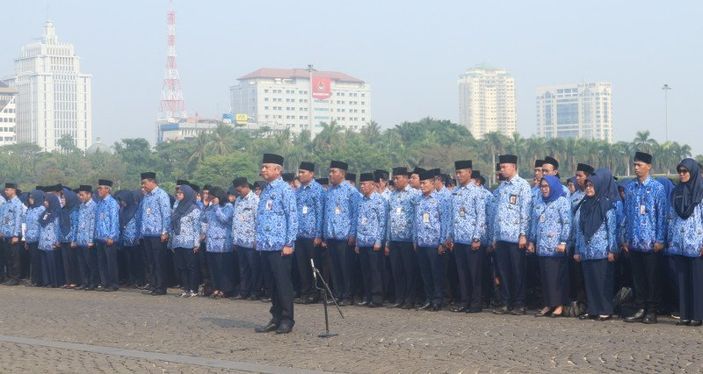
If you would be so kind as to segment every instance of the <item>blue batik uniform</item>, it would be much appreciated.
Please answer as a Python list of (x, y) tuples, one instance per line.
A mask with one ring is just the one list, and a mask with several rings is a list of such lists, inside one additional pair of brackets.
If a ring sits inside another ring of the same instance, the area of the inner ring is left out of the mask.
[(41, 227), (39, 223), (39, 219), (44, 213), (46, 209), (44, 206), (37, 206), (39, 207), (29, 208), (24, 217), (26, 229), (24, 234), (24, 238), (26, 243), (37, 243), (39, 239), (40, 231)]
[(180, 218), (180, 232), (176, 233), (173, 229), (170, 236), (170, 248), (174, 249), (177, 248), (184, 248), (188, 249), (193, 248), (199, 248), (200, 244), (200, 220), (201, 210), (194, 204), (193, 209), (187, 214)]
[(424, 194), (417, 199), (417, 204), (414, 215), (414, 243), (419, 247), (437, 247), (445, 242), (448, 236), (449, 222), (450, 216), (449, 214), (448, 201), (438, 196), (435, 191), (426, 196)]
[(320, 184), (314, 180), (306, 185), (302, 185), (295, 191), (298, 216), (298, 238), (304, 238), (309, 239), (322, 238), (323, 218), (323, 208), (325, 192)]
[(385, 237), (385, 232), (387, 208), (386, 202), (380, 194), (374, 192), (368, 197), (363, 196), (359, 202), (357, 229), (356, 235), (357, 247), (372, 247), (376, 245), (381, 246)]
[(140, 218), (140, 233), (141, 237), (159, 237), (163, 234), (167, 234), (171, 224), (171, 218), (170, 199), (164, 190), (157, 186), (156, 188), (144, 196), (140, 204), (139, 214)]
[(289, 184), (285, 182), (280, 177), (268, 184), (261, 193), (258, 206), (256, 220), (256, 249), (259, 251), (280, 251), (285, 247), (289, 247), (293, 248), (298, 231), (297, 209), (295, 195)]
[(88, 247), (94, 245), (96, 218), (96, 209), (97, 205), (92, 198), (86, 202), (80, 204), (78, 211), (78, 220), (77, 224), (73, 226), (74, 233), (73, 234), (75, 244), (80, 247)]
[(99, 200), (95, 213), (96, 222), (95, 227), (95, 237), (96, 241), (106, 242), (107, 240), (118, 241), (120, 236), (119, 209), (119, 204), (111, 195), (107, 195), (104, 199)]
[(486, 226), (486, 220), (485, 195), (478, 187), (471, 183), (464, 186), (457, 186), (451, 194), (448, 202), (450, 211), (449, 218), (449, 237), (455, 243), (466, 244), (470, 244), (474, 241), (480, 241), (485, 238)]
[(235, 246), (246, 248), (254, 248), (256, 239), (257, 230), (256, 226), (257, 212), (260, 202), (260, 198), (251, 190), (247, 195), (239, 198), (235, 202), (233, 213), (232, 236)]
[(21, 234), (22, 217), (24, 212), (24, 206), (18, 197), (16, 196), (0, 206), (0, 232), (4, 238), (9, 239), (13, 237), (19, 238)]
[(233, 248), (232, 237), (232, 231), (233, 215), (234, 209), (232, 204), (228, 203), (224, 206), (216, 205), (212, 205), (207, 208), (203, 215), (207, 216), (207, 228), (205, 234), (207, 252), (218, 252), (216, 253), (232, 252)]
[(481, 239), (481, 244), (485, 246), (492, 243), (492, 236), (494, 224), (494, 211), (495, 197), (493, 193), (489, 190), (482, 186), (479, 191), (483, 195), (485, 216), (485, 226), (486, 228)]
[(567, 243), (569, 239), (571, 227), (571, 208), (569, 200), (563, 196), (554, 201), (547, 203), (541, 198), (534, 201), (531, 218), (530, 241), (536, 245), (536, 252), (538, 256), (565, 256), (566, 252), (562, 253), (556, 252), (556, 247), (561, 243)]
[(345, 181), (340, 184), (335, 186), (331, 185), (325, 195), (324, 213), (323, 233), (325, 239), (346, 240), (355, 234), (357, 229), (358, 207), (358, 202), (361, 196), (359, 192), (347, 182)]
[(518, 243), (520, 236), (528, 234), (529, 226), (529, 218), (532, 195), (528, 182), (516, 175), (514, 177), (501, 183), (500, 188), (496, 190), (495, 223), (493, 241), (502, 241), (510, 243)]
[(576, 189), (575, 192), (570, 195), (569, 198), (571, 205), (572, 212), (576, 212), (575, 211), (585, 196), (585, 191), (579, 190), (581, 189)]
[(655, 243), (665, 244), (665, 223), (667, 212), (665, 209), (666, 204), (665, 199), (664, 188), (661, 184), (648, 176), (642, 184), (638, 180), (634, 180), (628, 183), (625, 188), (625, 199), (624, 212), (626, 221), (624, 239), (630, 250), (641, 252), (651, 252)]
[(614, 209), (607, 210), (606, 219), (596, 233), (587, 241), (580, 226), (580, 208), (576, 213), (573, 222), (575, 229), (575, 254), (580, 255), (582, 260), (598, 260), (607, 259), (609, 253), (617, 254), (619, 251), (616, 241), (616, 217)]
[(402, 190), (397, 190), (392, 193), (389, 200), (388, 207), (389, 211), (388, 215), (387, 232), (387, 241), (408, 242), (413, 242), (413, 233), (415, 202), (419, 195), (418, 191), (413, 189), (408, 185)]
[(40, 228), (40, 232), (38, 249), (45, 251), (52, 251), (56, 249), (60, 242), (61, 235), (59, 225), (59, 218), (55, 217), (52, 221), (45, 226)]
[(701, 249), (703, 246), (703, 207), (698, 203), (693, 210), (693, 214), (686, 219), (680, 217), (672, 207), (670, 210), (669, 237), (669, 241), (667, 250), (670, 255), (678, 255), (697, 258), (701, 256)]

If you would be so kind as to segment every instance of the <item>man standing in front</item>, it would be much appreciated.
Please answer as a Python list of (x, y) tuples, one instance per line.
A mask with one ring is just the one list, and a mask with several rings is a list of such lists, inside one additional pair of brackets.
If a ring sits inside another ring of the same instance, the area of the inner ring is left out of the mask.
[[(8, 281), (4, 284), (11, 286), (15, 286), (19, 284), (20, 270), (20, 241), (21, 227), (23, 211), (23, 204), (17, 196), (17, 185), (14, 183), (6, 183), (4, 191), (7, 201), (0, 208), (0, 241), (2, 248), (2, 254), (0, 254), (6, 260), (7, 274)], [(0, 266), (0, 280), (2, 277), (2, 273), (3, 269)]]
[(637, 151), (634, 158), (634, 167), (637, 178), (629, 182), (625, 188), (625, 242), (622, 246), (624, 251), (630, 254), (635, 295), (635, 303), (639, 310), (632, 316), (625, 318), (625, 322), (642, 322), (648, 324), (657, 323), (657, 308), (661, 299), (660, 258), (665, 242), (665, 221), (668, 212), (664, 210), (666, 197), (663, 185), (649, 176), (652, 162), (652, 155)]
[(166, 275), (167, 253), (168, 232), (171, 224), (171, 215), (170, 200), (166, 192), (159, 187), (155, 172), (146, 172), (141, 174), (141, 185), (146, 193), (141, 202), (139, 215), (141, 224), (140, 232), (151, 276), (149, 294), (155, 296), (166, 294)]
[(96, 209), (95, 239), (101, 282), (103, 284), (104, 290), (108, 292), (117, 290), (119, 285), (118, 262), (117, 255), (119, 234), (119, 206), (116, 200), (112, 197), (111, 192), (113, 183), (111, 180), (101, 179), (98, 182), (98, 201)]
[(267, 183), (260, 196), (256, 222), (256, 248), (262, 255), (262, 259), (268, 266), (268, 270), (272, 272), (273, 283), (271, 293), (272, 306), (270, 310), (272, 318), (267, 325), (258, 327), (254, 331), (261, 333), (274, 331), (278, 334), (290, 333), (294, 325), (293, 299), (294, 293), (291, 280), (292, 255), (298, 231), (298, 220), (295, 194), (288, 183), (282, 180), (281, 175), (283, 168), (283, 157), (275, 154), (264, 154), (261, 169), (261, 175)]
[(519, 176), (517, 170), (518, 157), (514, 155), (499, 155), (500, 174), (504, 179), (497, 191), (495, 206), (495, 218), (493, 241), (498, 272), (501, 279), (501, 292), (504, 306), (494, 311), (498, 314), (504, 314), (511, 313), (517, 315), (525, 314), (525, 257), (532, 194), (528, 182)]
[(320, 249), (322, 233), (324, 189), (314, 178), (315, 164), (303, 161), (299, 167), (298, 175), (301, 185), (295, 192), (296, 197), (299, 228), (296, 243), (296, 255), (298, 274), (300, 281), (300, 303), (308, 304), (317, 302), (319, 297), (313, 281), (312, 266), (309, 260), (314, 259), (316, 268), (320, 269), (325, 264), (321, 261), (323, 253)]

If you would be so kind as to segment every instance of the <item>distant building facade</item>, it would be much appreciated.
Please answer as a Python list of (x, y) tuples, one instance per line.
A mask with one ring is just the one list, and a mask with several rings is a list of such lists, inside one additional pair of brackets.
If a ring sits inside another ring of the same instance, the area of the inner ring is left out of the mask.
[(516, 96), (515, 80), (509, 72), (503, 69), (476, 67), (469, 69), (458, 78), (459, 102), (459, 123), (467, 128), (475, 138), (480, 139), (490, 132), (497, 132), (510, 137), (517, 129)]

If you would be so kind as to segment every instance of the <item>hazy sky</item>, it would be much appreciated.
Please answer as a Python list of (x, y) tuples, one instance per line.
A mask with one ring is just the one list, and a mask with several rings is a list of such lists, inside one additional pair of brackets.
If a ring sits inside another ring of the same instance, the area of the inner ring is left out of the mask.
[[(178, 62), (188, 112), (216, 118), (229, 109), (229, 87), (241, 76), (260, 67), (303, 67), (312, 63), (317, 69), (341, 71), (369, 82), (372, 90), (372, 116), (383, 128), (428, 116), (458, 121), (457, 77), (468, 67), (483, 64), (509, 69), (517, 81), (518, 131), (527, 137), (536, 131), (535, 90), (538, 85), (603, 80), (613, 83), (615, 140), (631, 140), (637, 130), (650, 130), (655, 138), (664, 141), (664, 98), (661, 88), (665, 82), (673, 88), (669, 94), (670, 140), (689, 143), (696, 153), (703, 153), (703, 139), (692, 131), (702, 126), (700, 111), (703, 101), (703, 2), (699, 1), (481, 1), (276, 1), (176, 0)], [(5, 35), (0, 39), (0, 76), (11, 75), (21, 46), (40, 36), (47, 14), (54, 22), (60, 40), (74, 43), (84, 71), (93, 75), (93, 108), (94, 134), (109, 143), (124, 137), (145, 137), (153, 142), (165, 61), (167, 0), (80, 1), (76, 0), (4, 1), (0, 15)]]

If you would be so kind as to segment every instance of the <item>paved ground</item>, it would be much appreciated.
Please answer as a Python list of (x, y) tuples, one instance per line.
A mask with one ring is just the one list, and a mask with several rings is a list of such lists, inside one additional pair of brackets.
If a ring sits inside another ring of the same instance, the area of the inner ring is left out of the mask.
[(293, 333), (285, 336), (253, 333), (254, 326), (269, 320), (268, 305), (257, 301), (210, 300), (201, 298), (181, 299), (174, 296), (150, 297), (134, 291), (107, 293), (0, 286), (0, 372), (196, 372), (282, 372), (291, 369), (360, 373), (525, 372), (555, 371), (568, 372), (703, 372), (703, 328), (673, 326), (673, 321), (665, 319), (657, 325), (627, 324), (620, 321), (597, 322), (572, 319), (537, 319), (531, 316), (498, 316), (488, 313), (472, 315), (351, 307), (344, 307), (345, 319), (331, 313), (332, 329), (340, 335), (324, 341), (316, 336), (323, 330), (321, 305), (296, 306), (296, 325)]

